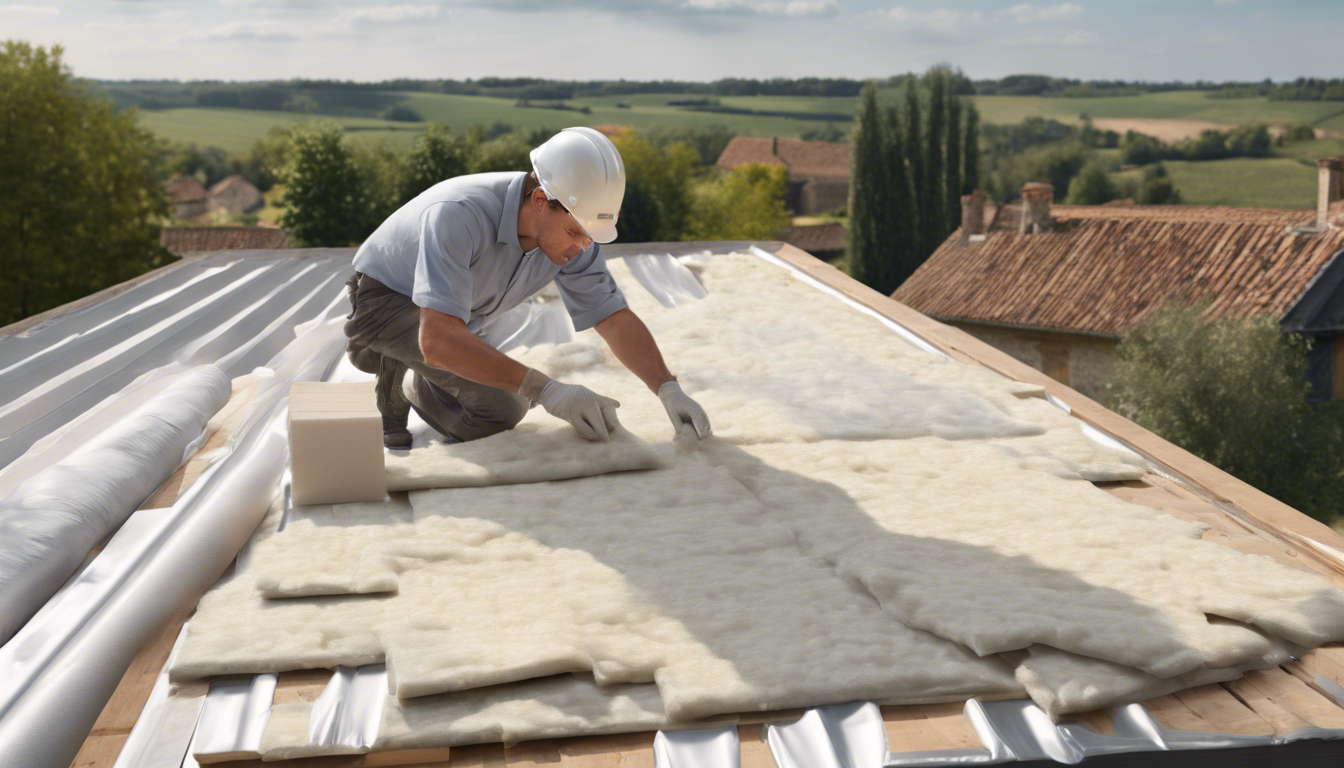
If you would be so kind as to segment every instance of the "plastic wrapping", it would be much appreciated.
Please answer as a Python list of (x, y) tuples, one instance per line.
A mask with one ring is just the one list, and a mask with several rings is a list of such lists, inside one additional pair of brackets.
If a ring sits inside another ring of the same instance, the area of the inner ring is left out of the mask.
[[(338, 295), (315, 320), (293, 328), (297, 337), (272, 361), (274, 370), (257, 392), (251, 409), (230, 440), (228, 455), (208, 469), (156, 523), (134, 554), (111, 564), (85, 584), (82, 576), (59, 596), (59, 610), (43, 611), (51, 619), (36, 627), (32, 621), (0, 651), (9, 651), (0, 669), (0, 754), (22, 766), (67, 768), (139, 648), (183, 606), (192, 603), (224, 571), (275, 499), (285, 467), (287, 447), (285, 420), (288, 390), (293, 381), (326, 379), (344, 350), (342, 327), (349, 301)], [(16, 676), (25, 679), (23, 685), (7, 685)], [(97, 571), (101, 556), (85, 572)]]
[(108, 536), (181, 465), (186, 449), (200, 435), (210, 418), (229, 401), (232, 382), (218, 366), (202, 366), (179, 379), (156, 397), (55, 464), (25, 480), (0, 502), (0, 640), (8, 640), (75, 572), (93, 547)]
[(739, 768), (741, 762), (738, 729), (734, 725), (716, 728), (657, 732), (653, 746), (655, 768)]

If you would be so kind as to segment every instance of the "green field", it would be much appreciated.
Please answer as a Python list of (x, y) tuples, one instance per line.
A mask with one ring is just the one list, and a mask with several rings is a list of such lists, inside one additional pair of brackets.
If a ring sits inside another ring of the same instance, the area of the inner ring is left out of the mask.
[(1180, 91), (1128, 97), (1076, 98), (1017, 96), (972, 96), (984, 122), (1007, 124), (1020, 122), (1029, 117), (1039, 116), (1074, 123), (1078, 122), (1080, 114), (1085, 113), (1095, 118), (1132, 118), (1201, 120), (1230, 125), (1261, 123), (1276, 125), (1303, 123), (1344, 129), (1344, 105), (1337, 102), (1302, 101), (1272, 101), (1267, 98), (1225, 99), (1209, 99), (1204, 92)]
[[(703, 94), (636, 94), (574, 98), (567, 105), (588, 108), (590, 112), (518, 106), (512, 98), (415, 92), (326, 89), (304, 91), (316, 101), (319, 115), (285, 111), (189, 106), (139, 110), (141, 124), (163, 138), (242, 153), (276, 125), (316, 118), (336, 120), (358, 141), (385, 141), (398, 150), (409, 146), (425, 127), (425, 123), (393, 122), (374, 117), (389, 106), (404, 103), (428, 121), (447, 123), (455, 129), (501, 122), (524, 129), (613, 124), (645, 129), (721, 125), (740, 135), (796, 137), (830, 123), (846, 133), (853, 123), (833, 119), (854, 112), (857, 98), (787, 97), (781, 96), (719, 97)], [(1202, 92), (1168, 92), (1129, 97), (1075, 98), (972, 96), (984, 123), (1015, 123), (1035, 116), (1077, 124), (1081, 112), (1100, 118), (1200, 120), (1231, 125), (1261, 122), (1276, 125), (1303, 123), (1344, 132), (1344, 103), (1272, 101), (1264, 98), (1210, 99)], [(1315, 204), (1314, 159), (1344, 154), (1344, 138), (1275, 146), (1272, 158), (1166, 163), (1185, 202), (1195, 204), (1307, 208)], [(148, 98), (165, 105), (190, 103), (189, 95), (160, 84), (109, 86), (120, 104)], [(715, 100), (720, 107), (752, 113), (705, 112), (677, 102)], [(900, 89), (885, 89), (878, 96), (885, 105), (904, 98)]]
[(1291, 158), (1233, 158), (1201, 162), (1169, 161), (1165, 163), (1173, 183), (1179, 192), (1183, 202), (1188, 204), (1280, 208), (1313, 208), (1316, 200), (1316, 170)]
[(176, 109), (140, 111), (140, 125), (166, 139), (205, 146), (216, 146), (233, 153), (243, 153), (274, 126), (315, 118), (335, 120), (361, 139), (386, 139), (395, 146), (408, 146), (423, 129), (423, 125), (402, 123), (371, 118), (360, 118), (305, 115), (291, 112), (196, 107)]

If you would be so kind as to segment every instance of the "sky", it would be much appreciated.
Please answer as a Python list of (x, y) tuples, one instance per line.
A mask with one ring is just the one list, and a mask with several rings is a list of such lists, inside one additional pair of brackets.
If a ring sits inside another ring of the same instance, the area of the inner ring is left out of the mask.
[(1338, 45), (1344, 38), (1344, 17), (1337, 0), (1089, 0), (1054, 3), (970, 2), (921, 3), (885, 0), (478, 0), (359, 2), (352, 0), (21, 0), (0, 0), (0, 40), (17, 39), (41, 46), (62, 45), (65, 62), (79, 78), (256, 80), (296, 78), (374, 81), (400, 77), (418, 79), (528, 76), (564, 80), (712, 80), (724, 77), (883, 77), (949, 62), (974, 80), (1027, 72), (1074, 78), (1161, 81), (1292, 79), (1301, 76), (1340, 77)]

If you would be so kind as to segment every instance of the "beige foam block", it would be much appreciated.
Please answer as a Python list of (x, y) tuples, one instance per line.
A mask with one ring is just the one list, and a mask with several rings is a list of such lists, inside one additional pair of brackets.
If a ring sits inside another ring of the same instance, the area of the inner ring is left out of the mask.
[(348, 383), (297, 382), (290, 387), (289, 428), (293, 503), (297, 505), (325, 504), (380, 500), (386, 496), (381, 417), (376, 405), (373, 381)]

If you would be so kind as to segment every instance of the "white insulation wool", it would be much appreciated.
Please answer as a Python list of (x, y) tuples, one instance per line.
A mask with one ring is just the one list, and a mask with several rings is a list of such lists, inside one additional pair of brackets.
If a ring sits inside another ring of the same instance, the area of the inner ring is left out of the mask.
[[(610, 267), (687, 392), (707, 409), (715, 434), (688, 453), (659, 402), (590, 329), (565, 344), (513, 349), (508, 354), (555, 377), (617, 399), (629, 446), (583, 446), (536, 408), (518, 431), (388, 461), (394, 487), (463, 486), (395, 493), (389, 502), (294, 509), (283, 532), (278, 517), (268, 517), (244, 551), (234, 575), (204, 595), (171, 670), (175, 679), (387, 662), (391, 694), (377, 748), (432, 746), (644, 729), (727, 713), (864, 700), (900, 704), (1028, 694), (1053, 716), (1125, 702), (1239, 675), (1344, 636), (1344, 594), (1317, 575), (1200, 539), (1205, 527), (1117, 498), (1088, 481), (1138, 479), (1147, 469), (1138, 455), (1088, 440), (1077, 421), (1043, 399), (1043, 389), (921, 350), (881, 323), (753, 255), (715, 256), (696, 269), (709, 295), (668, 309), (655, 301), (616, 259)], [(308, 749), (297, 729), (298, 711), (276, 721), (273, 749)]]
[(656, 468), (661, 463), (658, 455), (645, 441), (624, 429), (617, 429), (608, 443), (583, 439), (569, 424), (534, 409), (525, 420), (512, 430), (478, 440), (464, 443), (440, 443), (407, 451), (384, 451), (388, 491), (527, 483), (574, 478), (627, 470)]
[(670, 469), (534, 484), (412, 492), (415, 523), (367, 524), (369, 508), (349, 516), (345, 544), (286, 531), (257, 541), (245, 573), (264, 572), (267, 563), (337, 561), (372, 579), (387, 579), (397, 591), (387, 596), (265, 600), (239, 575), (204, 598), (173, 669), (178, 678), (387, 661), (391, 688), (401, 699), (464, 690), (567, 672), (591, 672), (600, 684), (656, 682), (670, 720), (681, 721), (719, 714), (865, 699), (921, 702), (1020, 692), (1010, 666), (894, 621), (864, 592), (836, 576), (825, 564), (800, 552), (788, 528), (764, 520), (761, 503), (723, 470), (693, 455)]

